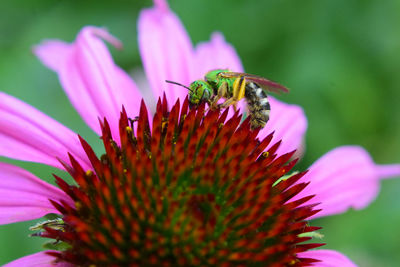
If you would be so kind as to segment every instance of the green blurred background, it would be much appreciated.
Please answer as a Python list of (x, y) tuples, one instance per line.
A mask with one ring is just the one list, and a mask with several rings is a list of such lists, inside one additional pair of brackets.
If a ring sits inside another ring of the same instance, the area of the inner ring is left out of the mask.
[[(300, 164), (300, 168), (305, 169), (326, 152), (337, 146), (355, 143), (366, 148), (377, 163), (391, 163), (400, 162), (400, 43), (400, 0), (377, 1), (371, 0), (273, 0), (269, 1), (219, 0), (171, 0), (170, 5), (182, 20), (194, 44), (209, 39), (210, 33), (216, 30), (222, 31), (227, 40), (233, 44), (241, 58), (247, 72), (261, 75), (280, 82), (292, 89), (290, 94), (279, 96), (282, 100), (303, 106), (309, 123), (306, 139), (306, 153)], [(100, 150), (98, 139), (85, 125), (70, 104), (62, 91), (55, 74), (45, 68), (31, 53), (31, 47), (46, 38), (56, 38), (72, 41), (82, 26), (90, 24), (107, 27), (112, 33), (123, 41), (125, 49), (121, 51), (111, 50), (118, 65), (130, 72), (141, 67), (136, 35), (136, 22), (140, 9), (151, 5), (151, 1), (91, 1), (16, 0), (0, 2), (0, 89), (29, 103), (55, 118), (88, 139)], [(383, 180), (381, 193), (375, 202), (363, 211), (350, 211), (345, 214), (312, 221), (313, 225), (323, 226), (324, 242), (328, 243), (327, 248), (336, 249), (346, 254), (361, 266), (398, 266), (400, 259), (400, 203), (399, 199), (400, 179)], [(39, 250), (44, 240), (28, 237), (29, 229), (33, 222), (0, 226), (0, 264)], [(21, 165), (46, 181), (52, 181), (51, 173), (59, 171), (36, 164), (19, 162), (7, 159), (0, 160)]]

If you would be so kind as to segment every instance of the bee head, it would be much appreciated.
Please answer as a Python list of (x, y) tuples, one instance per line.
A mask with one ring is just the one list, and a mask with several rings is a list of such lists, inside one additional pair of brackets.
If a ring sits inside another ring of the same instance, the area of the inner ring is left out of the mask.
[(212, 89), (208, 83), (202, 80), (197, 80), (193, 82), (192, 82), (190, 86), (189, 95), (189, 102), (190, 106), (197, 106), (202, 103), (207, 101), (210, 100), (211, 96)]
[(185, 88), (189, 91), (188, 98), (190, 107), (195, 107), (204, 102), (208, 102), (211, 98), (213, 94), (213, 90), (211, 85), (205, 81), (201, 80), (197, 80), (191, 83), (189, 88), (186, 86), (182, 84), (173, 81), (167, 80), (165, 82), (177, 85), (178, 85)]

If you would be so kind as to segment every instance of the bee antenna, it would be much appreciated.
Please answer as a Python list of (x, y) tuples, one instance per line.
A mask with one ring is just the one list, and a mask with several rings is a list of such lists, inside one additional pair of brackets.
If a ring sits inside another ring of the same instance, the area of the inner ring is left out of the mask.
[(184, 85), (173, 81), (165, 80), (165, 82), (173, 84), (178, 85), (187, 89), (192, 92), (193, 90), (188, 87)]

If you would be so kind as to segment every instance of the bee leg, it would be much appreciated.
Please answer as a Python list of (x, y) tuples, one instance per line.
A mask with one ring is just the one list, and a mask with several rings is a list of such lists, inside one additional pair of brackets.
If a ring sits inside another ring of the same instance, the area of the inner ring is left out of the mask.
[(219, 100), (221, 97), (220, 98), (217, 94), (216, 97), (215, 95), (211, 101), (210, 100), (210, 105), (211, 109), (215, 109), (217, 106), (217, 104)]
[(128, 120), (130, 124), (130, 126), (133, 130), (134, 126), (133, 128), (134, 121), (135, 122), (139, 121), (139, 117), (137, 116), (134, 118), (133, 119), (128, 117)]
[(225, 108), (231, 106), (229, 105), (234, 105), (234, 109), (236, 105), (236, 104), (238, 101), (233, 97), (228, 99), (225, 102), (220, 105), (221, 108)]
[(236, 78), (233, 84), (233, 88), (232, 97), (226, 100), (221, 106), (221, 107), (225, 108), (233, 104), (235, 112), (237, 111), (237, 107), (236, 106), (237, 102), (245, 96), (245, 91), (246, 81), (244, 77), (245, 76), (241, 76), (237, 78)]
[(226, 97), (227, 95), (228, 90), (228, 86), (227, 82), (223, 82), (221, 86), (218, 89), (218, 90), (217, 94), (219, 98)]
[(217, 94), (216, 94), (211, 102), (211, 108), (214, 109), (221, 106), (217, 104), (220, 99), (226, 96), (228, 88), (228, 84), (225, 82), (223, 82), (221, 86), (218, 89)]
[(217, 104), (216, 104), (220, 98), (221, 97), (219, 97), (216, 95), (214, 95), (211, 99), (207, 101), (208, 107), (205, 111), (206, 112), (210, 111), (208, 110), (213, 110), (217, 108)]

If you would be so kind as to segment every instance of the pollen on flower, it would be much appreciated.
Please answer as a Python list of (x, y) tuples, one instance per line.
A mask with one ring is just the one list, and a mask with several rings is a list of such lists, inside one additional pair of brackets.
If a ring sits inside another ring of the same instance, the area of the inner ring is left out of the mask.
[(105, 152), (99, 159), (86, 141), (81, 138), (81, 143), (92, 165), (92, 170), (85, 171), (70, 154), (70, 164), (63, 162), (64, 167), (76, 181), (76, 185), (70, 185), (56, 175), (56, 184), (74, 200), (75, 206), (54, 199), (50, 200), (62, 215), (63, 224), (56, 227), (46, 226), (40, 236), (54, 239), (69, 245), (66, 249), (48, 252), (59, 262), (66, 262), (81, 266), (299, 266), (310, 264), (316, 260), (297, 257), (297, 253), (323, 245), (314, 243), (304, 243), (312, 238), (312, 234), (318, 227), (309, 226), (306, 219), (317, 212), (313, 205), (303, 205), (312, 195), (295, 201), (289, 201), (308, 184), (296, 183), (306, 172), (288, 174), (297, 161), (291, 159), (294, 152), (277, 157), (275, 153), (280, 143), (274, 144), (265, 152), (272, 139), (272, 134), (261, 140), (257, 139), (257, 131), (251, 131), (248, 119), (241, 123), (241, 118), (237, 113), (227, 121), (227, 109), (221, 114), (219, 110), (205, 111), (204, 105), (189, 110), (187, 98), (180, 107), (179, 99), (170, 111), (165, 98), (158, 101), (156, 112), (150, 125), (146, 107), (142, 101), (135, 131), (126, 113), (122, 110), (119, 125), (120, 136), (112, 136), (109, 124), (105, 118), (101, 123)]

